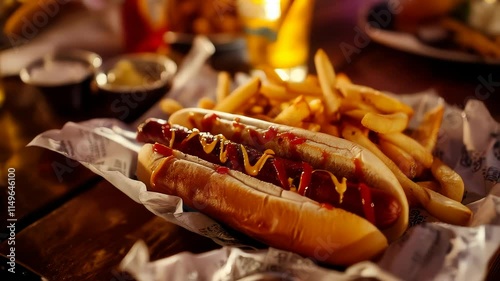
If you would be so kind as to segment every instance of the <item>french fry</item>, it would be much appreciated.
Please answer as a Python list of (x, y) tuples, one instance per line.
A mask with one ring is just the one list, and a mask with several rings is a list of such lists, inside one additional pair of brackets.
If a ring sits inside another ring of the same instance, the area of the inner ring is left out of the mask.
[(310, 84), (318, 86), (320, 85), (319, 82), (317, 75), (309, 74), (308, 74), (304, 80), (304, 82)]
[(378, 134), (379, 138), (387, 141), (399, 147), (405, 151), (413, 157), (417, 161), (421, 163), (426, 168), (430, 168), (432, 164), (434, 158), (432, 154), (428, 151), (419, 143), (415, 140), (408, 136), (402, 133), (391, 133), (389, 134)]
[(385, 113), (389, 113), (402, 112), (406, 113), (409, 117), (413, 115), (413, 109), (409, 106), (396, 99), (378, 91), (369, 91), (365, 92), (361, 92), (362, 100), (369, 104), (370, 104), (379, 110)]
[(309, 106), (312, 112), (322, 112), (324, 108), (321, 99), (316, 98), (314, 99), (310, 99), (312, 100), (308, 101)]
[(367, 111), (365, 112), (370, 112), (379, 113), (379, 111), (375, 108), (374, 107), (364, 103), (359, 99), (349, 98), (344, 98), (343, 100), (342, 98), (341, 106), (339, 110), (342, 114), (343, 113), (350, 110), (357, 109), (361, 109)]
[(354, 126), (346, 125), (342, 130), (341, 136), (348, 140), (355, 142), (369, 150), (382, 160), (387, 167), (393, 172), (403, 188), (410, 205), (414, 206), (419, 205), (425, 208), (431, 215), (444, 222), (457, 225), (466, 225), (470, 220), (472, 213), (470, 209), (458, 202), (448, 198), (434, 191), (424, 188), (411, 180), (402, 173), (394, 162), (385, 155), (369, 138), (364, 135), (360, 129)]
[(265, 83), (263, 84), (262, 84), (260, 89), (260, 93), (270, 99), (278, 100), (282, 101), (286, 101), (299, 95), (297, 94), (288, 92), (286, 87), (283, 85)]
[(355, 101), (358, 103), (364, 103), (362, 100), (361, 92), (364, 88), (354, 84), (349, 80), (342, 78), (338, 79), (337, 77), (337, 82), (336, 86), (338, 90), (345, 98), (350, 100)]
[(270, 83), (278, 85), (282, 85), (286, 82), (282, 80), (282, 79), (271, 66), (267, 65), (261, 65), (257, 68), (263, 71), (267, 79)]
[(253, 115), (262, 115), (266, 112), (263, 111), (265, 111), (263, 106), (259, 105), (253, 105), (249, 110), (249, 112)]
[(208, 109), (212, 109), (214, 108), (216, 103), (211, 98), (207, 97), (202, 97), (202, 98), (198, 100), (198, 104), (197, 106), (201, 108)]
[(318, 84), (305, 81), (301, 82), (286, 82), (285, 86), (288, 91), (293, 93), (297, 93), (302, 95), (315, 96), (321, 97), (322, 95), (322, 90), (319, 84)]
[(183, 105), (178, 102), (178, 101), (171, 98), (165, 98), (160, 101), (160, 109), (165, 113), (168, 115), (170, 115), (175, 112), (183, 108), (184, 108)]
[(358, 121), (361, 121), (368, 112), (368, 111), (361, 109), (354, 109), (352, 110), (347, 111), (342, 115), (344, 115)]
[(246, 103), (248, 99), (256, 95), (259, 91), (260, 86), (261, 82), (260, 78), (254, 76), (251, 80), (235, 89), (231, 94), (215, 105), (214, 110), (223, 111), (230, 113), (234, 113), (239, 110), (242, 105)]
[(431, 181), (425, 181), (415, 182), (419, 185), (424, 188), (432, 190), (439, 193), (440, 188), (440, 184), (438, 182), (430, 180)]
[(363, 102), (374, 107), (383, 113), (392, 113), (401, 112), (406, 113), (410, 118), (413, 114), (413, 109), (409, 106), (398, 100), (382, 92), (369, 87), (353, 84), (342, 84), (342, 91), (346, 97), (350, 97), (355, 99), (359, 99)]
[(408, 116), (404, 113), (400, 112), (389, 114), (379, 114), (371, 112), (367, 112), (363, 117), (360, 123), (367, 128), (378, 133), (382, 133), (384, 134), (400, 132), (404, 131), (407, 127), (408, 123)]
[(225, 71), (222, 71), (218, 73), (217, 81), (216, 94), (216, 102), (219, 103), (224, 99), (230, 94), (231, 78), (229, 73)]
[(452, 169), (447, 165), (440, 160), (441, 159), (436, 158), (433, 162), (431, 169), (431, 171), (435, 179), (440, 183), (440, 187), (438, 192), (447, 197), (456, 201), (461, 202), (463, 198), (464, 192), (464, 183), (461, 177)]
[(417, 161), (415, 161), (416, 166), (415, 171), (415, 178), (421, 178), (427, 174), (428, 173), (430, 173), (429, 168), (424, 167), (424, 166), (421, 162)]
[(301, 122), (298, 127), (314, 132), (319, 132), (321, 129), (321, 125), (317, 123), (311, 122)]
[(303, 121), (311, 115), (311, 111), (308, 104), (302, 96), (300, 96), (295, 99), (291, 105), (287, 107), (277, 115), (273, 120), (277, 123), (293, 126), (299, 125)]
[(339, 137), (341, 136), (339, 127), (337, 126), (326, 123), (322, 124), (321, 123), (321, 127), (320, 131), (327, 134), (337, 137)]
[(314, 57), (314, 61), (319, 81), (322, 91), (325, 104), (326, 113), (329, 118), (335, 118), (339, 108), (340, 108), (342, 97), (336, 88), (336, 82), (335, 73), (332, 65), (328, 57), (325, 52), (320, 48), (316, 53)]
[(348, 84), (352, 84), (352, 82), (350, 78), (344, 73), (343, 74), (342, 72), (337, 74), (337, 85)]
[(381, 139), (378, 144), (381, 151), (391, 159), (408, 178), (412, 179), (416, 176), (416, 172), (417, 166), (415, 159), (405, 151), (397, 146), (391, 143)]
[(317, 123), (321, 125), (321, 126), (328, 125), (328, 121), (325, 115), (324, 105), (321, 99), (313, 99), (309, 101), (308, 100), (309, 107), (311, 111), (311, 115), (312, 120)]
[(427, 112), (426, 112), (424, 117), (422, 121), (418, 126), (411, 134), (412, 138), (419, 142), (427, 151), (431, 152), (434, 150), (437, 140), (443, 117), (444, 111), (444, 106), (441, 104), (435, 107)]
[(239, 114), (245, 114), (251, 116), (255, 114), (262, 115), (266, 113), (266, 111), (269, 107), (269, 99), (264, 96), (260, 94), (256, 94), (248, 99), (245, 103), (241, 105), (239, 109), (235, 112), (239, 112)]

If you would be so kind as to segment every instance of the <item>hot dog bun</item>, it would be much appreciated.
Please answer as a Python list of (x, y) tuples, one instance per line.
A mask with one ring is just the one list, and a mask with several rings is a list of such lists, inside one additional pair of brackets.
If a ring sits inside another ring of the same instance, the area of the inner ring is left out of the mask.
[[(393, 241), (398, 238), (404, 233), (408, 226), (409, 210), (407, 199), (399, 182), (387, 166), (370, 151), (350, 141), (321, 133), (314, 133), (308, 130), (275, 124), (257, 119), (237, 115), (198, 108), (187, 108), (176, 112), (169, 117), (169, 122), (190, 128), (194, 128), (194, 125), (201, 126), (201, 119), (210, 114), (215, 114), (217, 118), (210, 131), (215, 134), (222, 134), (229, 137), (235, 132), (233, 124), (237, 122), (252, 130), (263, 132), (271, 127), (275, 128), (280, 132), (288, 132), (298, 137), (308, 139), (303, 143), (292, 147), (289, 143), (278, 140), (269, 140), (264, 144), (265, 148), (271, 149), (278, 155), (282, 157), (289, 157), (291, 153), (299, 154), (302, 159), (316, 167), (332, 171), (337, 175), (349, 179), (356, 178), (359, 174), (363, 175), (363, 180), (372, 187), (386, 191), (396, 198), (402, 206), (400, 215), (396, 223), (391, 227), (383, 231), (389, 241)], [(243, 141), (249, 141), (245, 144), (253, 145), (254, 137), (250, 136), (250, 130), (244, 130), (238, 133)], [(354, 159), (358, 159), (361, 165), (357, 168)]]
[(155, 152), (150, 144), (145, 144), (140, 151), (137, 172), (138, 179), (146, 183), (152, 190), (180, 197), (187, 204), (241, 232), (274, 247), (295, 252), (319, 261), (339, 265), (348, 265), (361, 261), (370, 259), (379, 254), (387, 247), (387, 239), (375, 226), (353, 214), (341, 209), (327, 209), (314, 202), (305, 199), (300, 201), (266, 193), (253, 188), (257, 186), (261, 189), (274, 189), (273, 184), (267, 184), (238, 172), (231, 171), (229, 175), (215, 172), (213, 165), (197, 158), (175, 151), (175, 157), (165, 157)]

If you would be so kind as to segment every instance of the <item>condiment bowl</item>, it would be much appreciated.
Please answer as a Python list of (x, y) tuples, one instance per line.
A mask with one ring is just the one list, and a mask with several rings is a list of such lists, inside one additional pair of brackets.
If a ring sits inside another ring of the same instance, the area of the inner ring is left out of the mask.
[(95, 83), (97, 87), (97, 92), (95, 102), (100, 105), (103, 114), (107, 117), (113, 117), (126, 122), (130, 122), (136, 119), (165, 95), (170, 89), (172, 84), (172, 80), (177, 70), (177, 66), (175, 62), (166, 56), (154, 53), (138, 53), (136, 54), (126, 54), (107, 60), (99, 69), (95, 77)]
[(20, 71), (20, 77), (23, 82), (34, 87), (38, 88), (45, 97), (47, 102), (56, 113), (63, 114), (69, 114), (86, 109), (90, 102), (91, 90), (90, 86), (97, 69), (102, 65), (102, 59), (98, 54), (83, 50), (70, 49), (66, 50), (57, 50), (33, 61)]

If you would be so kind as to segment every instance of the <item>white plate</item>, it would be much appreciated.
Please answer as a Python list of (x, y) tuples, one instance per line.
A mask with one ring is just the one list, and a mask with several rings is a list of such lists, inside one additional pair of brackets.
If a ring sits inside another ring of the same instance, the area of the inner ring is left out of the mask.
[(440, 48), (426, 44), (417, 38), (414, 34), (386, 29), (377, 28), (368, 24), (368, 13), (372, 9), (368, 8), (361, 14), (359, 22), (361, 26), (370, 38), (370, 39), (378, 43), (398, 50), (423, 56), (452, 61), (472, 63), (495, 64), (500, 64), (500, 59), (495, 59), (487, 58), (462, 51)]

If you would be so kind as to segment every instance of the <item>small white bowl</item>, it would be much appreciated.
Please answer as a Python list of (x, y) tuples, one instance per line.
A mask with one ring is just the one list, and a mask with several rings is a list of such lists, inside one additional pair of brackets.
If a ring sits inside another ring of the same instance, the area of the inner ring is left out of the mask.
[(83, 50), (69, 49), (55, 51), (35, 60), (22, 69), (19, 74), (22, 81), (27, 84), (38, 88), (45, 97), (52, 109), (58, 113), (73, 113), (77, 110), (84, 110), (89, 104), (91, 96), (91, 83), (97, 70), (102, 65), (102, 59), (98, 54)]

